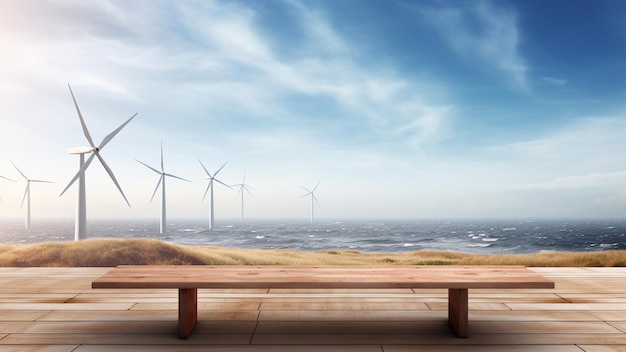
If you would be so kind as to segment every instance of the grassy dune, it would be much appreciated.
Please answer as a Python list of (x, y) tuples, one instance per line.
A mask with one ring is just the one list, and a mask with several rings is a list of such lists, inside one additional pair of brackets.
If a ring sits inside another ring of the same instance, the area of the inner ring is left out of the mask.
[(78, 242), (46, 243), (24, 246), (0, 245), (0, 267), (45, 267), (49, 266), (66, 267), (108, 267), (125, 264), (144, 265), (148, 264), (163, 265), (201, 264), (220, 265), (510, 265), (564, 267), (609, 266), (626, 266), (626, 251), (578, 252), (559, 252), (513, 255), (483, 255), (443, 251), (422, 251), (406, 253), (364, 253), (355, 251), (339, 250), (312, 252), (305, 252), (289, 250), (240, 249), (203, 246), (182, 246), (151, 239), (117, 239), (113, 240), (92, 239)]

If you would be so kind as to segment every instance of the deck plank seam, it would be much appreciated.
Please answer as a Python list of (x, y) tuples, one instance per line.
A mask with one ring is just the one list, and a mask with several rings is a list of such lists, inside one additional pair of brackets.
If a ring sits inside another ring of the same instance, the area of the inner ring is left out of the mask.
[(607, 324), (617, 330), (622, 332), (622, 333), (626, 334), (626, 330), (615, 325), (611, 322), (604, 320), (602, 321)]
[(555, 292), (554, 295), (558, 297), (562, 300), (566, 302), (564, 303), (574, 303), (573, 301), (564, 297), (560, 294)]
[(76, 294), (69, 298), (63, 301), (62, 303), (72, 303), (72, 301), (78, 298), (81, 294), (82, 293), (77, 293), (79, 294)]
[(255, 326), (250, 336), (250, 338), (248, 342), (248, 345), (252, 345), (252, 341), (253, 341), (260, 322), (257, 320), (255, 324)]

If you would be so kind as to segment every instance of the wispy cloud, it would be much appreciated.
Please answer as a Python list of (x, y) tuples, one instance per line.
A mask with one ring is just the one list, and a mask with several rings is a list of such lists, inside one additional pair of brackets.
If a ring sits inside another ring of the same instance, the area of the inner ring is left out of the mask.
[(485, 63), (497, 71), (506, 75), (511, 85), (521, 91), (528, 92), (529, 88), (526, 75), (528, 70), (524, 59), (519, 52), (520, 35), (517, 23), (517, 14), (512, 10), (498, 6), (500, 4), (484, 0), (475, 2), (447, 2), (439, 3), (435, 6), (422, 7), (418, 5), (414, 7), (442, 36), (453, 49), (463, 57)]
[(548, 83), (556, 85), (563, 86), (567, 84), (569, 82), (565, 79), (563, 79), (551, 77), (542, 77), (543, 80)]

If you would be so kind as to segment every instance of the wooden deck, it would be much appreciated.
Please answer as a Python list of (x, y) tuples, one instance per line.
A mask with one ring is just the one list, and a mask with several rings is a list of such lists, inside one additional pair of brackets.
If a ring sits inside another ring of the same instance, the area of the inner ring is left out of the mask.
[(319, 289), (309, 290), (203, 289), (199, 291), (199, 323), (193, 335), (186, 341), (176, 337), (178, 291), (170, 289), (91, 289), (91, 283), (111, 268), (0, 268), (0, 351), (173, 351), (340, 351), (404, 352), (409, 351), (626, 351), (626, 268), (537, 268), (533, 270), (556, 282), (556, 289), (470, 290), (470, 338), (458, 340), (447, 326), (447, 290), (420, 289), (348, 290)]

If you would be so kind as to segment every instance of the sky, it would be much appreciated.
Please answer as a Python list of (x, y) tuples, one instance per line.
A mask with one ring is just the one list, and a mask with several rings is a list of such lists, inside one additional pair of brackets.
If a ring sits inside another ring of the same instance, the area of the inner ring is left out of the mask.
[[(159, 169), (162, 142), (165, 171), (189, 180), (166, 179), (168, 219), (208, 218), (210, 203), (203, 197), (208, 183), (199, 159), (212, 174), (227, 162), (216, 178), (229, 185), (245, 183), (251, 187), (244, 200), (247, 219), (309, 219), (311, 203), (304, 190), (317, 186), (316, 219), (549, 218), (623, 218), (626, 213), (626, 1), (539, 0), (459, 1), (366, 0), (162, 1), (0, 0), (0, 174), (17, 182), (0, 179), (0, 220), (26, 217), (21, 205), (25, 183), (10, 161), (30, 178), (55, 182), (31, 184), (33, 224), (40, 218), (74, 218), (77, 184), (60, 194), (78, 170), (78, 156), (68, 154), (68, 149), (88, 145), (68, 88), (69, 84), (96, 145), (135, 113), (139, 113), (101, 152), (130, 202), (129, 207), (97, 159), (87, 169), (87, 218), (159, 218), (160, 194), (150, 201), (160, 176), (135, 160)], [(238, 218), (242, 209), (237, 189), (215, 184), (215, 220)]]

